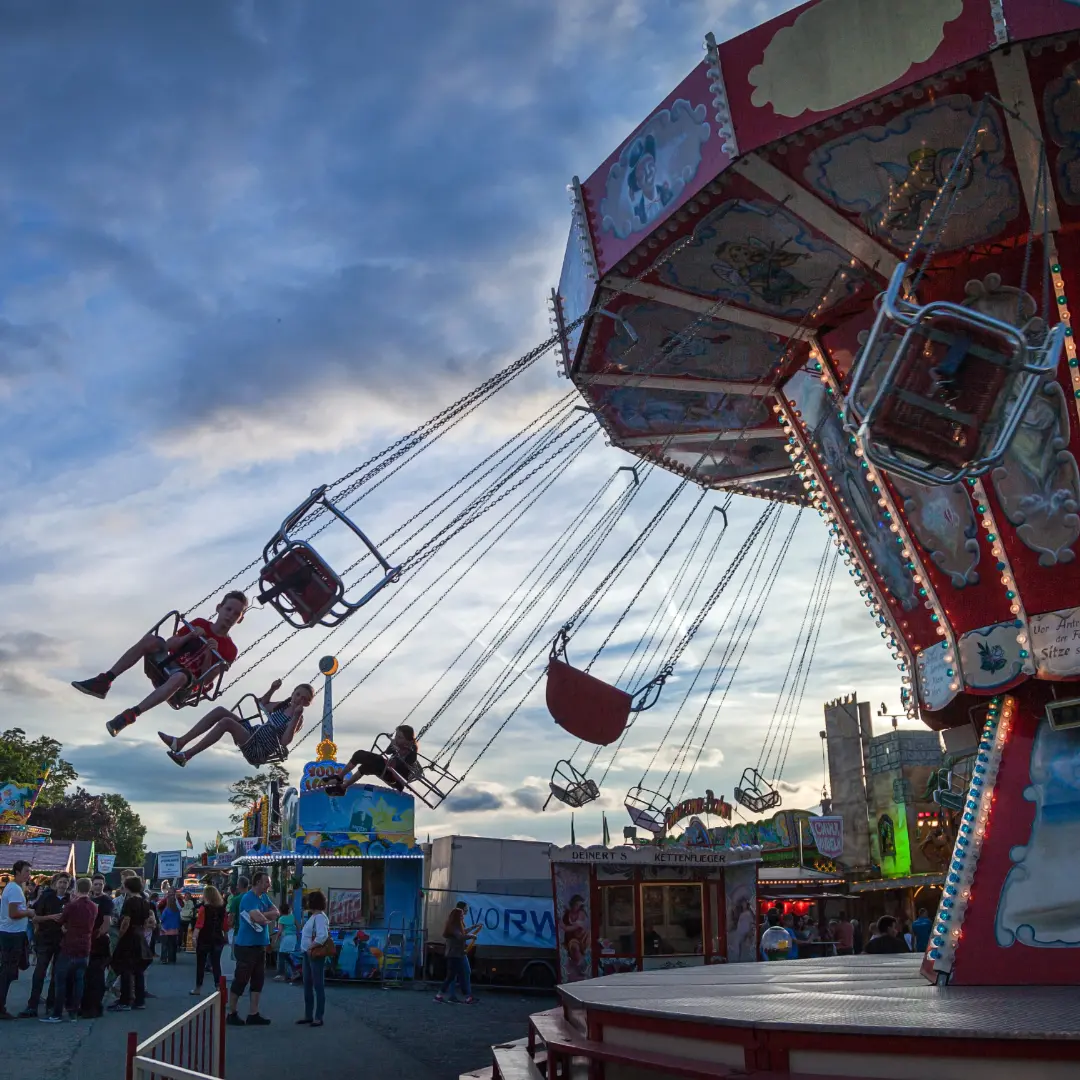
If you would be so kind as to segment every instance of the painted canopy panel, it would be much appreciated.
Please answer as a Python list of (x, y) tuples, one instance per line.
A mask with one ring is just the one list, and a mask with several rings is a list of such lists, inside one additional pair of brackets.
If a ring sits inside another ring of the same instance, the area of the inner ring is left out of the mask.
[(707, 65), (704, 60), (583, 185), (584, 194), (600, 272), (606, 273), (640, 242), (649, 231), (670, 217), (730, 163), (716, 128)]
[(1010, 39), (1016, 41), (1043, 36), (1080, 28), (1080, 0), (1004, 0), (1004, 16)]
[[(572, 228), (567, 243), (558, 290), (565, 325), (569, 327), (589, 309), (595, 292), (596, 284), (586, 266), (581, 247), (582, 242), (577, 235), (576, 230)], [(574, 361), (584, 328), (583, 324), (568, 332), (567, 345), (571, 367)]]
[(788, 13), (719, 46), (725, 85), (740, 152), (745, 153), (838, 113), (988, 51), (994, 47), (994, 27), (988, 0), (819, 0)]

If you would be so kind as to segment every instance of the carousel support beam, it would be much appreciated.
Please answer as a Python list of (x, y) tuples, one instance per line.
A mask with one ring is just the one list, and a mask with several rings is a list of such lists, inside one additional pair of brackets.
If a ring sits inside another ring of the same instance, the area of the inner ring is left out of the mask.
[(715, 481), (715, 486), (720, 489), (732, 486), (739, 486), (754, 482), (762, 482), (783, 479), (792, 476), (794, 471), (790, 468), (759, 473), (749, 474), (724, 480)]
[(655, 376), (643, 374), (627, 373), (623, 374), (599, 374), (585, 376), (582, 381), (585, 387), (599, 386), (629, 386), (653, 390), (671, 390), (683, 392), (701, 392), (743, 396), (766, 397), (773, 391), (771, 386), (753, 383), (706, 379)]
[(839, 245), (861, 263), (888, 280), (901, 261), (898, 257), (866, 234), (819, 198), (812, 194), (780, 170), (758, 155), (754, 154), (740, 159), (732, 168), (816, 230)]
[[(1035, 193), (1043, 145), (1039, 115), (1031, 82), (1024, 49), (1017, 47), (1007, 51), (997, 50), (990, 57), (995, 74), (1000, 98), (1011, 112), (1006, 112), (1005, 118), (1027, 207), (1034, 227), (1041, 228), (1043, 208), (1035, 206)], [(1050, 231), (1054, 232), (1062, 228), (1053, 185), (1048, 170), (1046, 190), (1043, 194), (1048, 201), (1048, 223)]]
[(660, 285), (635, 280), (616, 275), (610, 275), (602, 282), (605, 288), (653, 300), (699, 315), (709, 315), (719, 320), (772, 334), (786, 341), (792, 339), (805, 339), (811, 331), (802, 329), (792, 322), (729, 305), (717, 310), (716, 300), (689, 294)]
[(718, 432), (701, 432), (675, 435), (668, 440), (661, 439), (656, 436), (638, 436), (620, 439), (618, 445), (628, 448), (654, 445), (667, 441), (666, 452), (677, 451), (685, 447), (693, 447), (707, 444), (739, 441), (744, 438), (756, 440), (767, 439), (787, 439), (786, 435), (780, 427), (770, 427), (761, 429), (753, 429), (752, 435), (740, 429)]

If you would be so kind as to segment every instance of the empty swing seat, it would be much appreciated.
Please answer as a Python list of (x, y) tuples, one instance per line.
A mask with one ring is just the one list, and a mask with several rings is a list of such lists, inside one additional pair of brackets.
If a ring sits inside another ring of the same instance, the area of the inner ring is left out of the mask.
[[(286, 518), (279, 530), (263, 549), (264, 565), (260, 573), (259, 603), (272, 605), (291, 626), (301, 629), (315, 625), (335, 627), (374, 597), (383, 587), (399, 578), (401, 569), (390, 565), (374, 544), (331, 500), (324, 485), (316, 490)], [(296, 539), (290, 534), (302, 525), (316, 507), (324, 509), (346, 525), (374, 557), (382, 574), (377, 583), (356, 599), (348, 601), (343, 580), (307, 541)]]
[(386, 763), (386, 772), (406, 789), (431, 809), (436, 809), (461, 782), (444, 767), (417, 752), (415, 761), (410, 764), (404, 762), (398, 757), (392, 745), (394, 735), (385, 733), (377, 737), (372, 747), (372, 753), (380, 755)]
[[(205, 701), (213, 701), (219, 696), (223, 677), (228, 665), (216, 650), (197, 635), (189, 623), (179, 612), (174, 610), (165, 615), (150, 631), (150, 635), (166, 639), (175, 637), (186, 627), (192, 647), (183, 649), (184, 653), (203, 654), (205, 666), (198, 681), (194, 681), (172, 695), (168, 704), (175, 709), (197, 705)], [(178, 654), (170, 655), (164, 651), (146, 656), (144, 660), (144, 672), (154, 687), (160, 687), (179, 671), (188, 669), (178, 662)], [(172, 626), (168, 633), (162, 633), (161, 629), (171, 618)]]
[(747, 768), (742, 775), (740, 783), (735, 789), (734, 796), (736, 801), (754, 813), (764, 813), (779, 806), (781, 802), (780, 793), (760, 773), (757, 769)]
[(667, 831), (667, 815), (672, 809), (672, 801), (660, 793), (638, 786), (629, 790), (624, 800), (625, 807), (634, 825), (654, 835), (658, 835)]
[(569, 760), (561, 760), (555, 766), (549, 785), (552, 796), (561, 802), (571, 807), (578, 808), (599, 798), (600, 792), (597, 783), (577, 770)]
[(604, 747), (618, 739), (627, 726), (633, 703), (631, 695), (584, 672), (553, 656), (549, 661), (546, 688), (546, 705), (555, 722), (577, 738)]
[[(947, 302), (932, 302), (923, 307), (902, 298), (906, 266), (901, 265), (894, 275), (854, 373), (848, 397), (848, 410), (862, 421), (858, 432), (867, 458), (877, 466), (923, 484), (950, 484), (969, 476), (983, 475), (1002, 458), (1042, 379), (1057, 369), (1064, 341), (1064, 324), (1057, 325), (1039, 345), (1031, 345), (1018, 328), (971, 308)], [(888, 364), (865, 411), (865, 389), (877, 378), (876, 364)], [(899, 342), (886, 362), (887, 342)]]

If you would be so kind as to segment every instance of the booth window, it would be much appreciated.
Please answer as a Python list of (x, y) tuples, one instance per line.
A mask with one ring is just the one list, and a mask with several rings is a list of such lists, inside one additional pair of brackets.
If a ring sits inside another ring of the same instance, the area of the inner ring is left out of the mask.
[(377, 927), (383, 925), (385, 913), (385, 863), (380, 860), (367, 860), (363, 865), (362, 913), (365, 927)]
[(600, 890), (602, 918), (600, 932), (600, 939), (610, 941), (613, 945), (618, 956), (636, 956), (636, 947), (634, 937), (635, 922), (634, 915), (634, 887), (630, 884), (616, 886), (601, 886)]
[(703, 950), (703, 920), (702, 887), (698, 882), (692, 884), (642, 885), (642, 920), (644, 955), (688, 955), (701, 954)]

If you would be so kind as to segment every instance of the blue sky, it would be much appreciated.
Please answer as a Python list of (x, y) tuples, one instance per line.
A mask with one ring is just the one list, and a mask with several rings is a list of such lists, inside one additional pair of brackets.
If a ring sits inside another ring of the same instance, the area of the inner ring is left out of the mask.
[[(230, 748), (179, 771), (160, 753), (155, 728), (194, 719), (159, 710), (114, 742), (103, 721), (144, 692), (138, 674), (127, 675), (106, 705), (77, 696), (67, 682), (99, 671), (171, 606), (185, 607), (254, 558), (285, 513), (314, 485), (339, 475), (547, 336), (546, 293), (556, 283), (570, 218), (565, 186), (572, 174), (588, 175), (696, 62), (707, 29), (724, 39), (794, 4), (623, 0), (363, 4), (192, 0), (186, 4), (0, 2), (0, 455), (0, 682), (8, 724), (57, 736), (90, 788), (125, 792), (149, 825), (152, 846), (175, 847), (186, 829), (205, 840), (224, 822), (225, 785), (246, 770)], [(352, 750), (396, 722), (606, 476), (627, 458), (596, 439), (537, 510), (340, 712), (337, 741)], [(730, 792), (746, 758), (756, 758), (825, 536), (809, 512), (691, 787)], [(537, 695), (481, 762), (456, 809), (419, 815), (418, 830), (566, 838), (567, 813), (530, 810), (556, 758), (574, 748), (551, 724)], [(820, 701), (853, 690), (898, 706), (895, 670), (847, 577), (838, 579), (784, 778), (800, 786), (791, 803), (808, 804), (820, 789)], [(381, 535), (566, 391), (550, 358), (365, 504), (365, 526)], [(678, 689), (640, 723), (604, 790), (613, 827), (624, 823), (620, 797), (654, 749), (681, 695)], [(659, 476), (612, 537), (627, 543), (675, 481)], [(765, 504), (736, 498), (720, 567)], [(598, 643), (637, 583), (615, 589), (593, 622)], [(242, 647), (273, 625), (269, 612), (255, 611), (235, 635)], [(641, 598), (645, 620), (670, 580), (667, 562)], [(316, 642), (297, 639), (277, 654), (287, 668)], [(599, 812), (579, 814), (578, 837), (599, 833)], [(625, 648), (641, 625), (633, 615), (615, 644)], [(269, 662), (240, 687), (262, 692)], [(429, 579), (402, 584), (423, 592)]]

